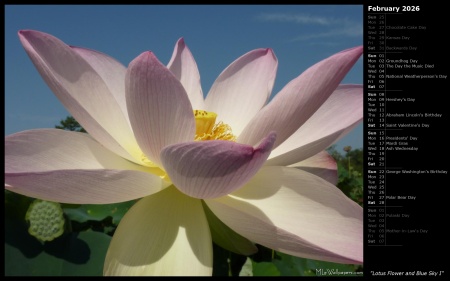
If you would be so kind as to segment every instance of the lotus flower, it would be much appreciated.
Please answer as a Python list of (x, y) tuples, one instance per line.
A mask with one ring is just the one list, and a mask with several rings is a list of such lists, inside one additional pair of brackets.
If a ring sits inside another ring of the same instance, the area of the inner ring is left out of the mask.
[(62, 103), (89, 134), (53, 129), (36, 129), (13, 134), (5, 137), (5, 189), (28, 196), (63, 203), (92, 204), (116, 203), (141, 198), (125, 215), (118, 226), (107, 252), (104, 268), (104, 275), (212, 275), (212, 241), (247, 255), (256, 252), (255, 243), (295, 256), (341, 263), (361, 264), (363, 259), (363, 209), (334, 186), (337, 180), (336, 163), (324, 150), (356, 126), (362, 119), (362, 85), (340, 85), (341, 81), (362, 54), (361, 46), (339, 52), (315, 64), (289, 83), (269, 102), (278, 64), (272, 49), (255, 49), (238, 58), (221, 73), (204, 99), (196, 63), (183, 39), (178, 40), (168, 66), (163, 65), (152, 52), (144, 52), (132, 61), (127, 68), (109, 56), (92, 50), (67, 45), (51, 35), (36, 31), (22, 30), (19, 34), (20, 41), (40, 74)]

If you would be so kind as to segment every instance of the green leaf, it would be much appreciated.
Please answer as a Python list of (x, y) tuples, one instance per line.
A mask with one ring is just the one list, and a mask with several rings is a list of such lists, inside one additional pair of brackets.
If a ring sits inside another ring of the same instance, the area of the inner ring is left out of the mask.
[(82, 223), (91, 220), (95, 220), (100, 221), (110, 216), (114, 224), (118, 224), (122, 218), (125, 214), (131, 207), (137, 201), (133, 200), (132, 201), (122, 202), (123, 203), (109, 204), (97, 205), (89, 204), (81, 205), (76, 208), (73, 206), (62, 206), (65, 213), (69, 219)]
[(280, 276), (280, 272), (274, 264), (270, 262), (256, 262), (250, 258), (248, 258), (242, 267), (242, 268), (239, 274), (239, 276)]
[(66, 234), (50, 242), (42, 243), (27, 233), (27, 227), (26, 223), (9, 218), (5, 220), (5, 276), (101, 276), (103, 272), (103, 265), (107, 249), (110, 243), (111, 237), (103, 233), (90, 231), (91, 232), (74, 233)]
[(35, 199), (33, 198), (29, 197), (5, 190), (4, 192), (5, 196), (5, 217), (13, 218), (21, 221), (25, 221), (25, 216), (30, 205)]
[(253, 276), (280, 276), (280, 272), (274, 263), (270, 262), (256, 262), (252, 261), (253, 272)]
[(273, 264), (277, 267), (280, 272), (282, 276), (314, 276), (315, 274), (308, 268), (307, 263), (307, 259), (291, 256), (280, 252), (276, 252), (277, 258), (273, 260)]
[[(66, 251), (62, 250), (63, 257), (68, 260), (64, 262), (63, 267), (62, 276), (102, 276), (105, 257), (112, 237), (103, 233), (92, 231), (88, 231), (86, 232), (81, 232), (78, 236), (74, 235), (71, 235), (70, 246)], [(80, 256), (84, 258), (81, 263), (74, 262), (70, 262), (71, 260), (76, 261), (77, 258), (80, 262)]]

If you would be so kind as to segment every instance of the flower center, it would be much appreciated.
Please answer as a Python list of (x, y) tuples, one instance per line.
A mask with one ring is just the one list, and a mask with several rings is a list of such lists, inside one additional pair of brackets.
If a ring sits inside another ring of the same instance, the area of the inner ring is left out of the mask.
[(196, 141), (213, 140), (221, 140), (236, 141), (236, 137), (232, 133), (231, 127), (228, 125), (221, 122), (215, 123), (216, 121), (217, 114), (213, 112), (209, 112), (202, 110), (194, 110), (194, 115), (196, 123), (196, 130), (195, 139)]
[[(232, 133), (231, 127), (228, 125), (221, 122), (215, 123), (216, 121), (217, 114), (213, 112), (209, 112), (202, 110), (193, 110), (194, 114), (196, 125), (195, 141), (216, 140), (236, 141), (236, 137)], [(158, 176), (162, 179), (168, 182), (172, 182), (171, 181), (167, 173), (150, 160), (143, 152), (141, 156), (141, 161), (142, 165), (147, 167), (147, 171), (153, 174)]]

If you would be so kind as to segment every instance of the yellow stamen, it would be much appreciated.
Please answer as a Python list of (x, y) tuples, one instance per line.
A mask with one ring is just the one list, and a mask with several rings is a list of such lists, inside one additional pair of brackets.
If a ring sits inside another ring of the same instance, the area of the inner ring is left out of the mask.
[(196, 141), (213, 140), (223, 140), (236, 141), (236, 137), (232, 133), (231, 127), (228, 125), (221, 122), (215, 123), (217, 114), (213, 112), (209, 112), (201, 110), (194, 110), (194, 115), (196, 123), (196, 132), (195, 139)]
[(196, 125), (196, 136), (200, 136), (204, 134), (210, 134), (214, 126), (216, 120), (217, 114), (212, 112), (209, 112), (201, 110), (194, 110), (194, 114)]

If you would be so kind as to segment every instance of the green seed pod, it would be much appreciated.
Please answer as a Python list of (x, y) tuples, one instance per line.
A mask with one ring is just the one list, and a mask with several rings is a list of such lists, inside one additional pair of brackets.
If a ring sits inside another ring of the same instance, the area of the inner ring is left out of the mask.
[(29, 223), (29, 227), (28, 232), (33, 236), (42, 241), (51, 241), (56, 238), (62, 235), (64, 231), (64, 222), (63, 211), (59, 203), (55, 202), (45, 201), (36, 199), (29, 207), (26, 214), (25, 218)]

